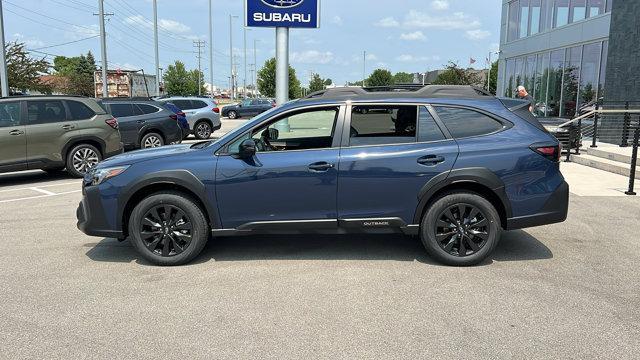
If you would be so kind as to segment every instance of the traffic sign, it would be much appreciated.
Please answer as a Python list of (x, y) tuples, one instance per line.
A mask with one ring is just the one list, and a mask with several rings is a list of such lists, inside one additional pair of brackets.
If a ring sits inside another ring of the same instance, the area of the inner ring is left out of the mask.
[(245, 0), (245, 25), (249, 27), (275, 27), (298, 28), (318, 28), (320, 24), (320, 0)]

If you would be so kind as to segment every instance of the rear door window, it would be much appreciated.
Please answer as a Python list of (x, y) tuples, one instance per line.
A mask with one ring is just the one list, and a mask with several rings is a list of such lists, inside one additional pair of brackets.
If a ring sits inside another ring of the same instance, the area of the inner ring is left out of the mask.
[(66, 111), (62, 101), (60, 100), (41, 100), (43, 101), (34, 100), (27, 102), (28, 106), (28, 125), (39, 124), (44, 124), (62, 122), (67, 121)]
[(205, 101), (197, 100), (191, 100), (192, 105), (192, 109), (198, 109), (205, 108), (207, 107), (207, 103), (203, 102)]
[(91, 119), (96, 113), (84, 104), (80, 102), (76, 101), (65, 101), (68, 107), (70, 112), (70, 120), (84, 120)]
[(435, 121), (431, 114), (425, 106), (421, 106), (419, 110), (418, 125), (418, 142), (427, 142), (444, 140), (446, 138), (442, 131)]
[(19, 101), (14, 102), (4, 102), (0, 103), (0, 128), (5, 127), (9, 127), (18, 126), (22, 124), (21, 117), (21, 105)]
[(140, 109), (134, 108), (133, 104), (127, 103), (113, 103), (109, 105), (111, 110), (111, 115), (117, 118), (121, 118), (134, 116), (139, 115)]
[(146, 104), (136, 104), (142, 113), (143, 114), (152, 114), (157, 112), (161, 110), (160, 109), (154, 106), (153, 106)]
[(194, 108), (192, 105), (190, 100), (175, 100), (171, 102), (180, 109), (183, 110), (190, 110)]
[(453, 137), (457, 138), (461, 138), (485, 135), (496, 132), (504, 128), (504, 125), (491, 117), (476, 111), (464, 108), (439, 106), (434, 107), (438, 115)]
[(416, 136), (418, 106), (390, 105), (359, 105), (352, 108), (350, 130), (350, 146), (375, 145), (409, 143), (416, 142)]

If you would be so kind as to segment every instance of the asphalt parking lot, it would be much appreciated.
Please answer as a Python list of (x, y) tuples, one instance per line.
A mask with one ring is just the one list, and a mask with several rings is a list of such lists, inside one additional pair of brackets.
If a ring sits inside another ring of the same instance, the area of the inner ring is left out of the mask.
[(87, 237), (75, 228), (75, 209), (80, 199), (79, 180), (61, 175), (53, 178), (40, 171), (0, 175), (0, 237), (2, 244), (0, 267), (0, 353), (3, 358), (235, 358), (474, 358), (635, 359), (640, 345), (640, 252), (638, 231), (639, 197), (571, 197), (570, 218), (563, 224), (506, 233), (491, 260), (478, 267), (458, 268), (439, 266), (426, 256), (418, 240), (400, 236), (265, 236), (214, 239), (194, 264), (175, 268), (153, 267), (140, 259), (128, 241)]

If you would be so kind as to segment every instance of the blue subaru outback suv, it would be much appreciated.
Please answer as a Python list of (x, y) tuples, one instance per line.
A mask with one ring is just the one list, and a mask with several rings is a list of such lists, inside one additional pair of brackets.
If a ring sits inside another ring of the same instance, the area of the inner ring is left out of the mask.
[(77, 211), (78, 228), (89, 235), (122, 239), (129, 238), (143, 257), (158, 265), (177, 265), (187, 263), (199, 254), (209, 239), (218, 236), (265, 234), (295, 234), (396, 233), (419, 235), (429, 255), (442, 263), (459, 266), (476, 264), (486, 258), (497, 245), (502, 231), (560, 222), (566, 220), (569, 189), (559, 169), (560, 145), (528, 111), (528, 103), (517, 100), (498, 99), (470, 86), (431, 86), (420, 88), (339, 88), (322, 91), (272, 109), (215, 141), (136, 151), (105, 160), (87, 174), (83, 184), (83, 199)]

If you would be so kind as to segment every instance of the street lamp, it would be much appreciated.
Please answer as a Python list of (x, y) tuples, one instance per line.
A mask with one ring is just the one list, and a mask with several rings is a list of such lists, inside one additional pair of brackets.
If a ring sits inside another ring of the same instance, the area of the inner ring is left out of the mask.
[(238, 18), (239, 17), (234, 15), (230, 14), (229, 15), (229, 33), (230, 55), (230, 66), (231, 86), (230, 90), (231, 94), (230, 93), (232, 101), (233, 100), (235, 99), (234, 82), (234, 66), (233, 43), (233, 20), (234, 18)]
[(257, 54), (256, 56), (257, 48), (257, 42), (261, 42), (260, 41), (259, 39), (254, 39), (253, 56), (254, 54), (254, 77), (253, 82), (255, 95), (257, 96)]

